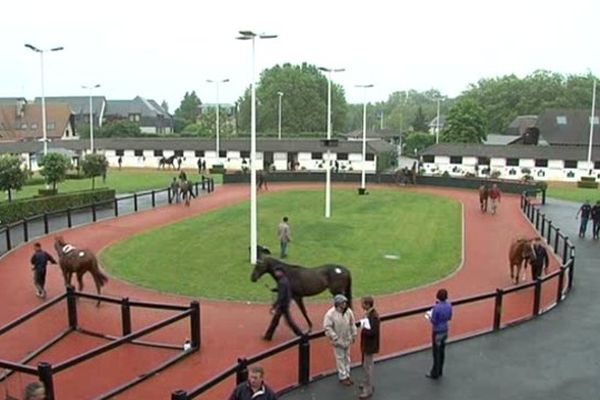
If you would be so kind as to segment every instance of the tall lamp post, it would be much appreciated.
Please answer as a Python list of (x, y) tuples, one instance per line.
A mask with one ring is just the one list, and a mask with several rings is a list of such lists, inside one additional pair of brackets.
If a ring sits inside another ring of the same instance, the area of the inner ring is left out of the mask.
[(437, 145), (439, 143), (439, 139), (440, 121), (440, 99), (438, 96), (437, 101), (437, 109), (436, 124), (435, 141)]
[(250, 31), (239, 31), (240, 36), (237, 37), (238, 40), (251, 40), (252, 44), (252, 52), (251, 91), (251, 138), (250, 161), (250, 196), (251, 200), (250, 215), (250, 260), (251, 264), (256, 264), (257, 258), (257, 210), (256, 187), (256, 104), (255, 81), (255, 43), (257, 38), (262, 39), (269, 39), (276, 38), (277, 35), (261, 33), (257, 33)]
[[(327, 141), (331, 141), (332, 125), (331, 121), (332, 107), (332, 95), (331, 74), (335, 72), (342, 72), (346, 70), (343, 68), (331, 68), (319, 67), (318, 69), (327, 73), (328, 89), (327, 118)], [(330, 219), (331, 213), (331, 164), (330, 166), (331, 158), (330, 148), (328, 143), (326, 166), (326, 177), (325, 200), (325, 217)]]
[(283, 92), (278, 92), (278, 139), (281, 140), (282, 120), (282, 98), (284, 94)]
[(97, 84), (92, 86), (87, 86), (83, 85), (82, 88), (84, 89), (88, 89), (89, 91), (89, 112), (90, 132), (90, 152), (94, 154), (94, 143), (93, 120), (93, 89), (98, 88), (102, 85), (98, 84)]
[(219, 157), (220, 147), (220, 122), (219, 111), (220, 107), (219, 100), (219, 87), (220, 83), (225, 83), (229, 82), (228, 77), (227, 79), (217, 80), (212, 80), (208, 79), (207, 82), (210, 83), (215, 83), (216, 87), (216, 151), (217, 157)]
[(596, 91), (596, 80), (594, 80), (593, 85), (592, 105), (591, 109), (590, 122), (589, 143), (588, 148), (587, 162), (589, 170), (588, 171), (589, 175), (592, 175), (593, 170), (593, 166), (591, 158), (592, 158), (592, 151), (593, 135), (594, 127), (595, 113)]
[(56, 47), (48, 49), (40, 49), (30, 44), (25, 44), (25, 47), (31, 50), (40, 54), (41, 68), (41, 84), (42, 116), (42, 121), (43, 143), (43, 152), (45, 156), (47, 153), (47, 134), (46, 111), (45, 101), (44, 84), (44, 52), (53, 52), (60, 51), (64, 49), (64, 47)]
[(366, 90), (375, 86), (372, 84), (366, 84), (364, 85), (356, 85), (356, 87), (363, 89), (363, 130), (362, 153), (362, 162), (361, 185), (361, 189), (360, 193), (364, 194), (366, 190), (366, 109), (367, 105), (366, 98)]

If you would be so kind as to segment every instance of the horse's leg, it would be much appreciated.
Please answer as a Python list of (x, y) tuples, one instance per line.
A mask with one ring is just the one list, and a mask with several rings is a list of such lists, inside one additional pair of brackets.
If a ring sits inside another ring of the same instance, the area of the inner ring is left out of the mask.
[(83, 283), (83, 273), (81, 272), (77, 272), (77, 279), (79, 286), (79, 290), (80, 292), (83, 291), (84, 284)]
[[(95, 285), (97, 289), (97, 293), (100, 297), (101, 293), (101, 286), (102, 286), (100, 278), (98, 274), (99, 273), (93, 272), (95, 271), (90, 271), (90, 272), (92, 275)], [(100, 305), (100, 299), (98, 299), (96, 306), (99, 307)]]
[(312, 331), (312, 322), (308, 316), (305, 306), (303, 302), (303, 298), (301, 297), (293, 297), (294, 300), (298, 306), (307, 323), (309, 328), (309, 332)]
[(510, 275), (511, 281), (514, 281), (514, 265), (511, 260), (510, 265)]

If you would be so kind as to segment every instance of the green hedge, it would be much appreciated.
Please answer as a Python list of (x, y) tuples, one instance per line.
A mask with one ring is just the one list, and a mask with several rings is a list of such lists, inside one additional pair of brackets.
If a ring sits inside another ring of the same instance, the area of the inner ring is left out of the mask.
[(577, 187), (580, 188), (584, 188), (597, 189), (598, 187), (598, 182), (593, 181), (589, 180), (585, 180), (582, 178), (583, 179), (577, 182)]
[(11, 202), (4, 202), (0, 203), (0, 220), (3, 223), (10, 223), (34, 216), (49, 212), (82, 206), (106, 200), (111, 200), (115, 198), (115, 190), (111, 189), (103, 188), (92, 191), (90, 190), (59, 194), (52, 196), (15, 200)]

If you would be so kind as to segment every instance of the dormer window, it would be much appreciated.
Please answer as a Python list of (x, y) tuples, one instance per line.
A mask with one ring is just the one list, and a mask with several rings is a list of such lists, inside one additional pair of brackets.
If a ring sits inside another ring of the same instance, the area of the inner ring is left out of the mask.
[(559, 125), (566, 125), (567, 123), (567, 117), (565, 116), (557, 116), (556, 119), (556, 123)]
[(590, 121), (594, 120), (593, 121), (593, 125), (599, 125), (600, 121), (599, 122), (599, 117), (597, 116), (592, 117), (594, 118), (590, 118)]

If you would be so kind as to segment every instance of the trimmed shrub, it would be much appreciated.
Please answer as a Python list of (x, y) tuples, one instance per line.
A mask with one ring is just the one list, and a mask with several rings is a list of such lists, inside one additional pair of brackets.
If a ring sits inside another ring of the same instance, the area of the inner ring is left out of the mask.
[(577, 187), (582, 188), (597, 189), (598, 187), (598, 182), (596, 182), (594, 177), (581, 177), (580, 181), (577, 182)]

